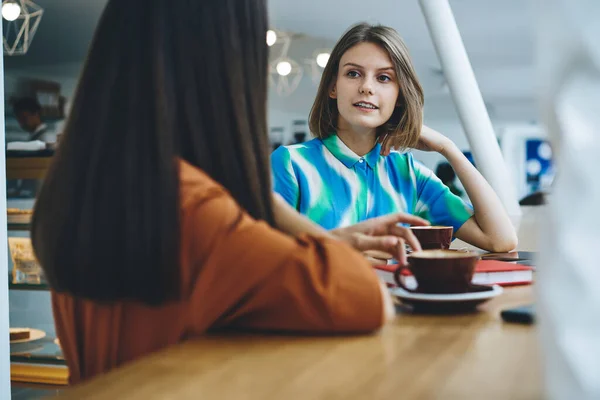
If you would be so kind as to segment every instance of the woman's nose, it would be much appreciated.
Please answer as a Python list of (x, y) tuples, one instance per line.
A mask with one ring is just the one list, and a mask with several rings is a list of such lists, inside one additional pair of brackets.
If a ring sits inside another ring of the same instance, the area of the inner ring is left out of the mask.
[(367, 94), (372, 95), (373, 93), (373, 86), (370, 80), (371, 79), (364, 79), (362, 83), (359, 88), (359, 92), (362, 94)]

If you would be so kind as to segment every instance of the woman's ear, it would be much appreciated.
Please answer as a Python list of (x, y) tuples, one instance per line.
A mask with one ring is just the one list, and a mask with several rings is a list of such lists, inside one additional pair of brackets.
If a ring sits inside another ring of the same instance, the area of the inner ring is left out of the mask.
[(333, 99), (337, 99), (336, 85), (337, 84), (333, 83), (329, 91), (329, 97)]

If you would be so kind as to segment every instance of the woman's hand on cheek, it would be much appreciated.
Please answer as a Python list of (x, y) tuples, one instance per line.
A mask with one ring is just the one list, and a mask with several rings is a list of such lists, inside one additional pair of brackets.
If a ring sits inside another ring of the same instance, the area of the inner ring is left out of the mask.
[(421, 133), (419, 137), (419, 141), (415, 149), (423, 151), (434, 151), (443, 154), (450, 147), (454, 144), (450, 139), (438, 132), (424, 125), (422, 128)]
[(390, 152), (392, 147), (392, 141), (389, 134), (383, 134), (385, 135), (380, 135), (377, 140), (381, 145), (380, 155), (385, 156), (389, 155)]
[[(455, 144), (450, 139), (438, 132), (424, 125), (422, 128), (418, 143), (414, 148), (417, 150), (426, 151), (434, 151), (442, 154)], [(381, 145), (381, 149), (380, 154), (387, 157), (394, 146), (393, 139), (389, 134), (379, 136), (378, 141)]]

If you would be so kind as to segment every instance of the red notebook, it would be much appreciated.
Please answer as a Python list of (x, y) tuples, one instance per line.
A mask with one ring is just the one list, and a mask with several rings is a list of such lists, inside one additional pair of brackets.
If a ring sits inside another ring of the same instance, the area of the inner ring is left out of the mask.
[[(477, 264), (474, 276), (472, 282), (477, 284), (492, 285), (494, 284), (504, 286), (522, 285), (531, 284), (533, 281), (533, 267), (516, 264), (511, 262), (507, 262), (494, 260), (480, 260)], [(378, 276), (390, 286), (396, 286), (393, 275), (394, 271), (397, 269), (397, 265), (382, 265), (374, 267)], [(406, 270), (403, 273), (403, 278), (406, 286), (410, 288), (416, 287), (416, 282), (413, 276)]]

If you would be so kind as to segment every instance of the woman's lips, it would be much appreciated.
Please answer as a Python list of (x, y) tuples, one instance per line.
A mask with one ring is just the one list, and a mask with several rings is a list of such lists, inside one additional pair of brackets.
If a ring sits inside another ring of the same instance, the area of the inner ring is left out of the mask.
[(379, 108), (374, 104), (364, 101), (359, 101), (358, 103), (354, 103), (353, 106), (364, 112), (370, 112), (377, 111)]
[(366, 106), (361, 105), (357, 103), (353, 105), (354, 107), (363, 112), (368, 112), (366, 113), (373, 112), (374, 112), (378, 110), (378, 108), (373, 108)]

